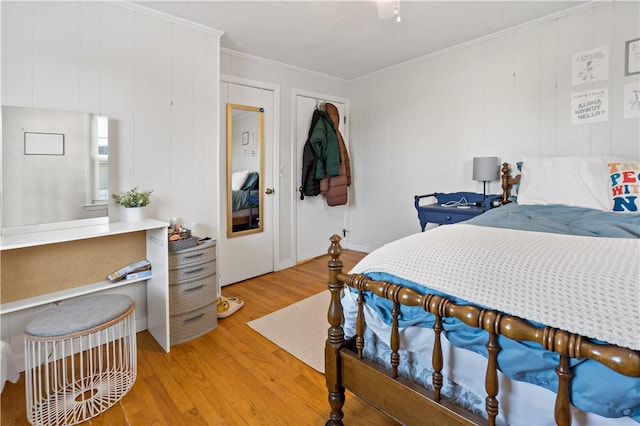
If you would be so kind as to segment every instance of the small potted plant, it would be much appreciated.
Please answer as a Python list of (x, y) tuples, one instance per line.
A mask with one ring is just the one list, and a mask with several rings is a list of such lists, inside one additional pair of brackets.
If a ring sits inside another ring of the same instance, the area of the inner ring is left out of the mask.
[(144, 211), (143, 207), (147, 206), (150, 202), (150, 194), (154, 191), (140, 191), (137, 186), (127, 191), (122, 192), (119, 194), (111, 194), (116, 204), (124, 207), (124, 215), (126, 221), (138, 221), (144, 219)]

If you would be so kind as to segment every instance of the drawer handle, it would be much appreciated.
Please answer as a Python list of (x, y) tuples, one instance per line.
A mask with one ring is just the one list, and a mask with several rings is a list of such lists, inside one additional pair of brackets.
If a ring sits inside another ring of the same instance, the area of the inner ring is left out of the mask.
[(204, 284), (202, 284), (200, 285), (195, 287), (189, 288), (184, 289), (185, 292), (193, 291), (198, 290), (204, 287)]
[(205, 267), (200, 267), (195, 269), (187, 270), (186, 269), (185, 274), (191, 274), (199, 272), (203, 270), (204, 268)]
[(446, 216), (446, 220), (448, 221), (451, 220), (451, 216)]
[(184, 258), (186, 259), (190, 259), (200, 257), (205, 253), (197, 253), (199, 254), (194, 254), (185, 256)]
[(199, 319), (205, 315), (204, 313), (200, 313), (200, 314), (190, 318), (184, 320), (185, 323), (188, 322), (194, 321)]

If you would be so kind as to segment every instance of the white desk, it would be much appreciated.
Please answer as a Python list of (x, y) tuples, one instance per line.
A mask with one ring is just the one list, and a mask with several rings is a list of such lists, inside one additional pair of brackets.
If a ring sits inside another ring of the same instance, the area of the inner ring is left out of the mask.
[(60, 291), (56, 291), (6, 303), (0, 304), (0, 314), (7, 314), (24, 310), (69, 298), (112, 289), (119, 286), (129, 285), (142, 281), (146, 281), (147, 304), (147, 328), (163, 349), (168, 352), (170, 348), (168, 277), (168, 264), (167, 231), (169, 224), (165, 222), (153, 219), (146, 219), (139, 222), (117, 222), (106, 224), (39, 232), (12, 235), (0, 237), (0, 251), (19, 249), (58, 243), (73, 242), (95, 238), (142, 231), (146, 231), (146, 255), (152, 266), (152, 275), (138, 280), (130, 280), (113, 283), (107, 280), (89, 283)]

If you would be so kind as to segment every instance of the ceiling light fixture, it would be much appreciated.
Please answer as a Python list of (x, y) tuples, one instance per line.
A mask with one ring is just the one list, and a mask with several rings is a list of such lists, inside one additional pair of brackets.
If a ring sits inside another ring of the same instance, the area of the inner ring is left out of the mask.
[(395, 2), (394, 9), (394, 15), (396, 18), (396, 22), (399, 23), (401, 22), (400, 9), (400, 0), (396, 0)]

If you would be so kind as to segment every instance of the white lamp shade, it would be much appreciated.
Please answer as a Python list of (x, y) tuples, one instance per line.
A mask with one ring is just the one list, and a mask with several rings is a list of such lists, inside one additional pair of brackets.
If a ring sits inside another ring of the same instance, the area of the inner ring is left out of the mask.
[(473, 180), (483, 182), (497, 180), (499, 176), (498, 157), (473, 157)]

